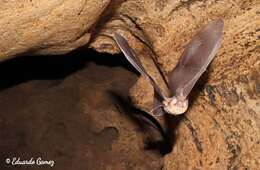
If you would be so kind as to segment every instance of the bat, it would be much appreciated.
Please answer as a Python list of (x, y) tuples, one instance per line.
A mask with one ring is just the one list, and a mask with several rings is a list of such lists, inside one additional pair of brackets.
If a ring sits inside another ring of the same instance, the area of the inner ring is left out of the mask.
[[(212, 22), (207, 25), (198, 32), (191, 40), (186, 46), (183, 52), (177, 65), (171, 72), (169, 78), (169, 89), (171, 93), (169, 98), (163, 93), (155, 81), (146, 71), (142, 65), (139, 59), (136, 55), (134, 51), (129, 45), (126, 39), (120, 34), (115, 32), (113, 37), (118, 46), (123, 53), (126, 58), (142, 76), (150, 82), (154, 89), (154, 93), (155, 95), (154, 99), (156, 106), (151, 112), (155, 115), (161, 115), (165, 112), (169, 114), (178, 115), (184, 113), (188, 108), (188, 96), (195, 84), (203, 73), (204, 73), (220, 47), (224, 24), (223, 20), (219, 19)], [(156, 110), (159, 110), (159, 113), (155, 113)]]

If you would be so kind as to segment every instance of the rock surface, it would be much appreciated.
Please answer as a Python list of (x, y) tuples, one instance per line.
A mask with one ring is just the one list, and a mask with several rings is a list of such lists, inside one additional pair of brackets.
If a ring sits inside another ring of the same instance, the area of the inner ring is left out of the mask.
[[(121, 32), (128, 40), (130, 44), (136, 51), (146, 69), (160, 84), (165, 91), (165, 85), (150, 56), (159, 64), (160, 71), (165, 75), (176, 65), (185, 45), (202, 26), (214, 19), (223, 18), (225, 22), (224, 34), (222, 46), (207, 72), (200, 81), (190, 97), (192, 104), (188, 112), (183, 117), (163, 117), (158, 119), (164, 127), (175, 139), (173, 151), (165, 157), (164, 169), (258, 169), (259, 165), (260, 136), (259, 132), (260, 124), (260, 93), (259, 89), (260, 51), (260, 4), (259, 0), (222, 0), (218, 1), (214, 0), (201, 1), (197, 0), (179, 0), (175, 1), (167, 0), (142, 0), (98, 1), (92, 0), (75, 2), (70, 0), (38, 1), (4, 1), (0, 4), (2, 12), (0, 19), (1, 24), (0, 31), (1, 35), (0, 60), (3, 60), (26, 53), (32, 54), (60, 54), (68, 52), (81, 46), (91, 47), (100, 52), (115, 53), (119, 51), (111, 38), (114, 31)], [(131, 90), (132, 100), (136, 105), (146, 111), (151, 109), (153, 92), (151, 86), (141, 77)]]
[[(137, 77), (127, 69), (122, 67), (124, 63), (117, 59), (120, 56), (114, 56), (115, 62), (110, 65), (105, 62), (107, 56), (103, 57), (92, 52), (77, 54), (61, 57), (52, 63), (48, 62), (50, 58), (45, 56), (37, 59), (32, 57), (13, 60), (0, 64), (0, 70), (6, 73), (1, 72), (1, 77), (8, 75), (8, 71), (17, 67), (23, 70), (16, 73), (14, 77), (10, 77), (1, 82), (0, 103), (0, 138), (1, 136), (0, 146), (1, 158), (0, 169), (34, 169), (51, 168), (49, 165), (38, 166), (36, 165), (9, 165), (4, 162), (6, 158), (20, 157), (23, 160), (30, 160), (31, 156), (35, 161), (39, 156), (44, 160), (52, 160), (55, 162), (52, 168), (66, 170), (77, 169), (81, 170), (92, 169), (101, 170), (118, 169), (122, 170), (135, 169), (160, 169), (163, 165), (163, 157), (155, 150), (145, 149), (145, 141), (147, 137), (154, 138), (149, 134), (155, 129), (145, 130), (145, 125), (141, 126), (134, 120), (129, 119), (129, 115), (121, 112), (112, 96), (112, 92), (121, 94), (124, 98), (127, 94), (128, 90), (135, 81)], [(16, 79), (20, 77), (28, 77), (18, 82), (13, 82), (12, 79)], [(96, 57), (101, 57), (100, 61), (95, 59), (90, 62), (89, 58), (93, 58)], [(62, 69), (70, 71), (66, 73)], [(109, 61), (114, 57), (110, 56)]]

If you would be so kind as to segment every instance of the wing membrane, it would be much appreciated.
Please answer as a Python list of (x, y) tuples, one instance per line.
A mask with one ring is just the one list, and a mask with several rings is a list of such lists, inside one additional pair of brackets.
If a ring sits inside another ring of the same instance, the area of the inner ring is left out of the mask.
[(196, 34), (193, 38), (187, 45), (183, 53), (179, 62), (175, 68), (172, 72), (170, 76), (170, 88), (174, 95), (182, 99), (186, 99), (192, 89), (199, 78), (203, 73), (211, 62), (220, 46), (223, 29), (224, 24), (222, 20), (217, 20), (210, 23), (204, 28)]
[(117, 44), (121, 50), (124, 54), (128, 61), (134, 66), (137, 71), (147, 79), (151, 83), (154, 88), (155, 91), (161, 99), (159, 100), (164, 100), (165, 98), (165, 97), (162, 93), (159, 87), (154, 80), (145, 70), (140, 61), (138, 57), (136, 57), (135, 53), (131, 47), (130, 47), (128, 43), (125, 39), (124, 37), (117, 33), (115, 33), (114, 36), (114, 38)]

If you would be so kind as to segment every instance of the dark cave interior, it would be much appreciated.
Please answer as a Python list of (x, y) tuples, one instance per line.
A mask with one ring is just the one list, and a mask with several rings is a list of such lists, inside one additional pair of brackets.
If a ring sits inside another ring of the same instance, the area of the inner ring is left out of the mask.
[[(16, 166), (11, 167), (4, 162), (5, 158), (21, 157), (21, 159), (28, 159), (41, 157), (54, 160), (56, 169), (103, 169), (109, 167), (118, 169), (126, 168), (130, 169), (140, 167), (152, 169), (160, 169), (163, 165), (163, 155), (172, 151), (172, 143), (158, 122), (150, 115), (132, 106), (128, 97), (128, 91), (137, 79), (137, 73), (121, 54), (114, 55), (97, 53), (93, 50), (75, 51), (67, 55), (55, 56), (28, 56), (20, 57), (0, 63), (0, 129), (0, 135), (1, 141), (0, 145), (2, 165), (3, 169), (25, 168)], [(31, 166), (26, 168), (37, 169), (42, 166)], [(101, 120), (97, 117), (104, 117), (112, 120)], [(127, 139), (134, 134), (134, 140)], [(117, 122), (123, 122), (123, 127)]]

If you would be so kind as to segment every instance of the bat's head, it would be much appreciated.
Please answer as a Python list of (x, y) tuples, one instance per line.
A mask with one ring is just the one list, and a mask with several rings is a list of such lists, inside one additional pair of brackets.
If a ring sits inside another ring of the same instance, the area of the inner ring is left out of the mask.
[(188, 108), (188, 101), (187, 99), (183, 100), (181, 100), (175, 97), (171, 97), (173, 98), (167, 98), (164, 102), (163, 100), (164, 109), (167, 113), (175, 115), (183, 114)]

